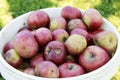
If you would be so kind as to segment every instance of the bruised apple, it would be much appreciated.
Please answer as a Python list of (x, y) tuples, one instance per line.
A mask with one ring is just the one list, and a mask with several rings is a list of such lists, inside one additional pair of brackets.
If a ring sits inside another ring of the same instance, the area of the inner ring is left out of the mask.
[(52, 41), (49, 43), (48, 44), (46, 47), (44, 52), (45, 58), (47, 61), (51, 61), (57, 65), (59, 65), (65, 62), (66, 54), (66, 50), (64, 44), (58, 41)]

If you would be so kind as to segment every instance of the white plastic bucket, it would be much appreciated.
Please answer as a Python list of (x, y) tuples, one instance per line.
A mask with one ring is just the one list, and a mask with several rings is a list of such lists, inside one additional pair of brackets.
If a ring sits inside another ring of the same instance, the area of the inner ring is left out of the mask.
[[(11, 22), (2, 29), (0, 33), (0, 71), (3, 77), (7, 80), (110, 80), (111, 78), (115, 73), (116, 72), (119, 65), (120, 57), (120, 39), (119, 34), (118, 32), (112, 24), (105, 19), (104, 20), (103, 29), (113, 31), (116, 35), (118, 39), (118, 43), (117, 48), (115, 54), (110, 61), (103, 66), (96, 70), (86, 74), (70, 78), (48, 78), (50, 79), (46, 78), (38, 77), (29, 75), (22, 72), (16, 69), (11, 66), (4, 60), (2, 56), (3, 50), (3, 48), (6, 43), (7, 42), (13, 39), (13, 38), (16, 34), (19, 29), (26, 25), (27, 27), (27, 19), (28, 15), (32, 12), (28, 12), (30, 13), (27, 13), (18, 17)], [(42, 9), (47, 12), (50, 17), (50, 18), (58, 16), (60, 16), (61, 10), (61, 8), (50, 8), (46, 9)]]

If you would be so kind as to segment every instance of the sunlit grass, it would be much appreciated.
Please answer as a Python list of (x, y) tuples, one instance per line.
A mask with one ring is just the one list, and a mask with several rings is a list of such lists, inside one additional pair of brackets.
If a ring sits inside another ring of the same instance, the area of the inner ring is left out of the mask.
[(111, 14), (108, 18), (109, 21), (116, 27), (119, 32), (120, 32), (120, 21), (119, 17), (112, 15)]
[[(93, 0), (59, 0), (58, 2), (59, 4), (58, 5), (62, 7), (66, 6), (67, 5), (72, 6), (83, 10), (87, 10), (86, 9), (94, 7), (96, 5), (100, 4), (100, 0), (95, 0), (97, 1)], [(95, 3), (95, 4), (92, 3), (96, 2)]]
[[(18, 1), (14, 0), (0, 0), (0, 27), (2, 27), (6, 25), (6, 24), (12, 20), (12, 16), (13, 16), (14, 18), (18, 16), (33, 10), (42, 9), (40, 8), (56, 7), (63, 7), (68, 5), (71, 6), (84, 10), (88, 9), (89, 8), (95, 8), (99, 10), (102, 15), (110, 21), (113, 25), (117, 27), (117, 29), (119, 29), (120, 13), (116, 12), (117, 10), (118, 12), (120, 8), (119, 1), (120, 0), (104, 0), (106, 1), (102, 0), (42, 0), (44, 1), (36, 0), (16, 0)], [(11, 17), (11, 13), (12, 15)]]
[(115, 75), (116, 76), (113, 76), (111, 80), (120, 80), (120, 68), (119, 68)]
[(12, 19), (11, 13), (9, 11), (9, 6), (6, 0), (0, 0), (0, 28), (4, 27), (5, 25), (9, 23)]

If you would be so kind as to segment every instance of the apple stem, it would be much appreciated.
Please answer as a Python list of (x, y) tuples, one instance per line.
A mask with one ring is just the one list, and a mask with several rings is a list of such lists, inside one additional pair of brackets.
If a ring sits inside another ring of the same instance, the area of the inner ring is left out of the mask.
[(72, 70), (74, 66), (72, 65), (70, 65), (69, 68), (69, 70)]
[(63, 39), (63, 41), (64, 43), (67, 39), (65, 36)]
[(37, 76), (42, 76), (39, 74), (41, 73), (37, 74)]
[(91, 53), (90, 57), (91, 55), (91, 59), (92, 58), (96, 57)]
[(93, 39), (93, 41), (95, 45), (99, 45), (99, 44), (96, 39)]

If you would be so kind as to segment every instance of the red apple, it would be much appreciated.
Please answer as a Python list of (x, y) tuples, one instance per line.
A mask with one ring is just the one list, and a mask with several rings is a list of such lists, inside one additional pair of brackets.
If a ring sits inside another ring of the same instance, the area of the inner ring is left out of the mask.
[(36, 30), (34, 30), (30, 32), (33, 34), (34, 37), (35, 35)]
[(71, 55), (74, 55), (81, 54), (81, 53), (87, 46), (87, 42), (85, 38), (85, 37), (82, 36), (77, 34), (72, 34), (74, 35), (68, 36), (70, 37), (66, 40), (65, 45), (68, 51)]
[(80, 28), (86, 30), (87, 30), (87, 27), (81, 19), (73, 19), (69, 21), (68, 24), (67, 29), (69, 32), (76, 28)]
[(88, 32), (85, 30), (80, 28), (76, 28), (74, 29), (70, 32), (70, 35), (75, 34), (81, 35), (86, 38), (87, 41), (88, 36)]
[(13, 41), (13, 45), (15, 49), (18, 53), (19, 55), (25, 58), (30, 58), (34, 56), (34, 54), (35, 56), (38, 51), (39, 47), (37, 42), (36, 39), (35, 39), (33, 34), (29, 31), (25, 30), (26, 31), (22, 31), (18, 33), (15, 37)]
[(35, 68), (35, 72), (37, 76), (49, 78), (58, 78), (59, 76), (59, 70), (57, 66), (53, 63), (49, 61), (42, 61), (42, 62), (38, 64)]
[(99, 28), (100, 28), (104, 21), (103, 20), (102, 15), (97, 11), (99, 10), (93, 9), (92, 8), (87, 10), (83, 13), (83, 20), (84, 22), (87, 26), (89, 30), (95, 30)]
[(45, 28), (40, 28), (36, 30), (35, 35), (36, 38), (40, 46), (44, 46), (49, 42), (52, 40), (52, 34), (49, 29)]
[(45, 58), (47, 61), (51, 61), (57, 65), (59, 65), (65, 62), (66, 54), (66, 50), (64, 44), (58, 41), (52, 41), (48, 43), (46, 47), (44, 52)]
[(105, 50), (98, 46), (93, 46), (95, 45), (91, 46), (88, 46), (82, 54), (80, 55), (79, 60), (79, 64), (81, 64), (88, 72), (91, 71), (95, 70), (99, 68), (105, 64), (110, 60), (110, 58), (108, 54)]
[(4, 58), (11, 66), (16, 67), (20, 66), (20, 65), (22, 62), (22, 57), (17, 53), (15, 49), (11, 49), (9, 50), (4, 54), (3, 55)]
[(19, 32), (25, 30), (32, 31), (32, 29), (28, 27), (24, 27), (22, 28), (17, 32)]
[(61, 16), (67, 20), (76, 19), (77, 18), (81, 18), (81, 11), (78, 9), (74, 7), (69, 6), (65, 6), (62, 10), (61, 12)]
[(61, 78), (72, 77), (81, 75), (85, 73), (84, 69), (79, 65), (75, 63), (66, 63), (62, 64), (60, 67), (59, 65), (60, 76)]
[(66, 24), (67, 26), (66, 20), (62, 17), (54, 17), (56, 18), (52, 18), (50, 22), (50, 30), (53, 31), (57, 29), (66, 29)]
[(35, 70), (36, 69), (32, 68), (28, 67), (30, 68), (26, 68), (23, 72), (27, 74), (34, 75), (35, 76), (36, 75)]
[(57, 29), (52, 32), (53, 40), (56, 40), (64, 43), (67, 39), (69, 36), (69, 34), (67, 33), (68, 32), (63, 29)]
[(47, 26), (47, 23), (48, 25), (50, 20), (48, 15), (45, 11), (41, 10), (37, 10), (33, 12), (28, 16), (27, 23), (28, 21), (28, 26), (33, 29), (36, 28), (44, 27)]
[(44, 61), (44, 58), (42, 53), (40, 53), (36, 55), (30, 60), (30, 63), (31, 67), (36, 68), (34, 67), (42, 61)]
[(3, 51), (5, 54), (8, 50), (13, 49), (13, 43), (14, 42), (10, 41), (6, 43), (4, 47)]

